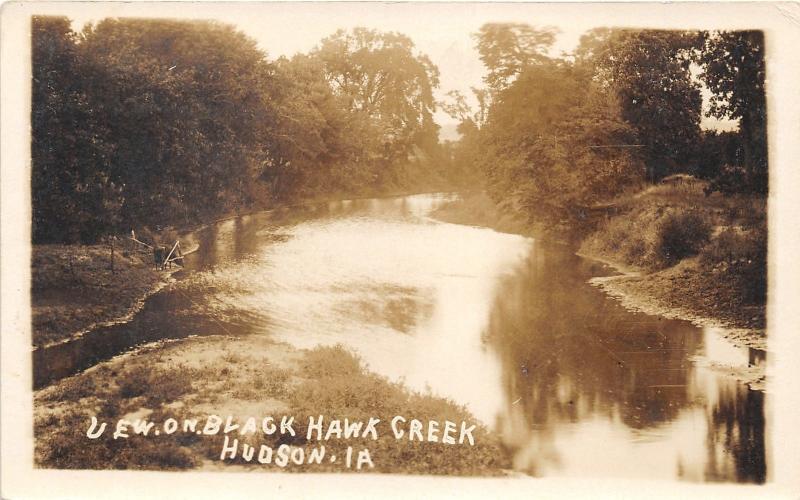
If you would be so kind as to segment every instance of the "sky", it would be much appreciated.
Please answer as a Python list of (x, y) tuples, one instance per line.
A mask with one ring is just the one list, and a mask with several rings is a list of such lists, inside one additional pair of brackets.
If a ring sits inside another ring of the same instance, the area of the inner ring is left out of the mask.
[[(591, 28), (601, 26), (632, 26), (693, 27), (680, 18), (677, 25), (658, 17), (658, 8), (651, 4), (647, 10), (621, 4), (592, 5), (586, 4), (455, 3), (330, 3), (279, 3), (261, 4), (167, 4), (144, 12), (140, 9), (133, 14), (139, 17), (161, 17), (215, 20), (233, 25), (254, 39), (271, 59), (310, 51), (325, 37), (342, 28), (347, 29), (360, 26), (386, 31), (396, 31), (410, 36), (419, 52), (427, 54), (440, 70), (440, 87), (437, 92), (439, 98), (452, 89), (471, 97), (470, 88), (481, 86), (485, 70), (479, 58), (472, 35), (486, 22), (510, 22), (525, 23), (535, 26), (555, 26), (561, 31), (551, 52), (556, 55), (574, 50), (582, 33)], [(95, 22), (105, 17), (132, 15), (128, 9), (106, 7), (102, 9), (87, 8), (70, 15), (75, 29), (80, 29), (87, 22)], [(442, 139), (456, 139), (454, 119), (439, 111), (435, 119), (442, 126)], [(703, 126), (709, 128), (731, 128), (732, 123), (704, 119)]]

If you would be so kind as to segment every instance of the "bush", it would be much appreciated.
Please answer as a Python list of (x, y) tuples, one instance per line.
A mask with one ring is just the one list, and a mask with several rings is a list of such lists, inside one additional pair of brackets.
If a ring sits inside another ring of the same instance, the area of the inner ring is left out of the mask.
[(656, 240), (656, 251), (663, 263), (668, 266), (673, 265), (686, 257), (698, 254), (703, 247), (707, 244), (711, 236), (712, 226), (707, 217), (696, 211), (676, 211), (666, 214), (657, 227)]
[(342, 376), (355, 376), (361, 374), (362, 370), (361, 362), (360, 358), (349, 351), (343, 345), (338, 344), (334, 346), (320, 346), (306, 353), (303, 365), (303, 375), (310, 378), (315, 379), (323, 377)]
[(119, 382), (119, 395), (123, 398), (133, 398), (143, 395), (149, 389), (150, 381), (150, 376), (149, 369), (143, 366), (137, 366), (123, 374), (122, 378)]
[(767, 279), (767, 230), (762, 226), (747, 230), (738, 230), (729, 228), (722, 232), (705, 247), (701, 256), (701, 263), (705, 268), (726, 273), (730, 278), (736, 288), (740, 290), (743, 302), (753, 304), (762, 304), (766, 302)]

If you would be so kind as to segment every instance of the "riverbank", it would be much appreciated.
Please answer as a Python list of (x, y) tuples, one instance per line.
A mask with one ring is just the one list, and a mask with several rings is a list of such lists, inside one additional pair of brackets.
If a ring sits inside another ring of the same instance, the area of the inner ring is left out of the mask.
[[(355, 472), (356, 453), (367, 448), (374, 468), (364, 465), (362, 471), (427, 474), (501, 475), (510, 467), (498, 441), (468, 411), (449, 400), (413, 392), (368, 371), (356, 356), (340, 347), (320, 347), (306, 352), (271, 340), (267, 337), (255, 335), (246, 337), (216, 336), (159, 342), (109, 360), (39, 391), (34, 395), (35, 460), (38, 467), (53, 468), (109, 469), (124, 468), (163, 470), (259, 470), (313, 472)], [(242, 435), (237, 431), (228, 435), (239, 440), (240, 452), (235, 459), (220, 460), (225, 436), (180, 431), (167, 435), (162, 424), (171, 417), (180, 422), (197, 418), (201, 428), (211, 415), (231, 416), (242, 425), (249, 416), (257, 419), (257, 433)], [(308, 418), (322, 415), (326, 422), (338, 419), (368, 423), (370, 418), (378, 418), (377, 439), (367, 434), (357, 438), (307, 439)], [(305, 457), (324, 444), (327, 456), (321, 464), (296, 465), (275, 463), (261, 465), (255, 457), (249, 462), (241, 457), (243, 443), (277, 450), (284, 444), (291, 450), (302, 449)], [(155, 423), (161, 434), (137, 435), (129, 428), (130, 438), (113, 439), (113, 427), (122, 418), (135, 425), (138, 419)], [(441, 442), (446, 421), (476, 426), (472, 433), (474, 444), (465, 443), (448, 444)], [(439, 421), (438, 442), (409, 441), (409, 424), (414, 418), (426, 423), (422, 432), (427, 439), (427, 421)], [(261, 432), (264, 417), (273, 416), (278, 426), (282, 415), (293, 418), (295, 435), (275, 433), (269, 436)], [(90, 440), (86, 434), (93, 415), (110, 426), (100, 438)], [(396, 440), (389, 423), (397, 414), (406, 418), (404, 438)], [(355, 449), (351, 469), (345, 466), (347, 446)]]
[(163, 271), (155, 270), (150, 252), (141, 252), (128, 248), (115, 247), (113, 254), (110, 245), (33, 245), (32, 250), (31, 280), (32, 337), (33, 347), (40, 348), (70, 340), (98, 327), (129, 320), (142, 306), (147, 298), (167, 284), (171, 275), (178, 267)]
[[(578, 244), (577, 254), (610, 265), (618, 275), (592, 279), (591, 283), (621, 302), (626, 308), (673, 319), (687, 320), (699, 326), (715, 327), (734, 345), (766, 349), (765, 319), (766, 231), (766, 208), (764, 199), (723, 197), (717, 193), (707, 197), (703, 192), (704, 183), (690, 179), (680, 185), (652, 186), (640, 192), (628, 194), (613, 203), (615, 214), (605, 219)], [(536, 230), (524, 222), (500, 211), (487, 195), (475, 193), (442, 207), (431, 214), (433, 218), (452, 223), (486, 226), (499, 231), (532, 236)], [(734, 376), (754, 388), (763, 388), (764, 376), (763, 367), (759, 370), (735, 371)]]
[[(150, 251), (125, 239), (112, 253), (110, 245), (91, 245), (32, 245), (32, 342), (34, 348), (42, 348), (74, 339), (96, 328), (129, 321), (142, 307), (146, 299), (168, 284), (177, 267), (164, 271), (154, 269)], [(229, 219), (262, 211), (281, 210), (343, 200), (369, 199), (376, 196), (345, 197), (332, 195), (290, 204), (278, 204), (274, 206), (227, 214), (207, 222), (199, 222), (179, 228), (167, 227), (156, 234), (143, 228), (139, 237), (151, 242), (155, 237), (159, 241), (171, 242), (187, 234)], [(395, 193), (384, 193), (376, 197), (387, 198), (425, 193), (399, 191)], [(184, 249), (184, 255), (190, 253), (193, 249)]]
[(671, 318), (686, 319), (700, 326), (709, 326), (724, 329), (726, 338), (736, 345), (766, 349), (766, 200), (759, 197), (705, 195), (706, 183), (688, 177), (675, 185), (658, 185), (619, 199), (614, 204), (617, 214), (604, 220), (582, 241), (578, 254), (599, 259), (612, 265), (624, 275), (593, 280), (594, 284), (622, 301), (627, 307)]

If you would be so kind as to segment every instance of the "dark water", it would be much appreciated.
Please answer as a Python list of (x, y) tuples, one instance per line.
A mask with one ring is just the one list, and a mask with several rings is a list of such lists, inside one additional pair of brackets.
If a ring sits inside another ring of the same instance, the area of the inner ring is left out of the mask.
[(536, 475), (673, 478), (701, 481), (763, 482), (766, 478), (765, 413), (763, 393), (747, 389), (713, 366), (744, 366), (765, 361), (763, 352), (732, 347), (714, 330), (627, 311), (586, 281), (611, 272), (605, 267), (527, 238), (471, 227), (440, 223), (427, 218), (427, 213), (448, 196), (417, 196), (401, 198), (330, 203), (231, 219), (186, 236), (200, 244), (172, 286), (153, 296), (131, 322), (91, 332), (80, 340), (35, 353), (34, 366), (37, 387), (86, 368), (136, 346), (162, 339), (179, 339), (194, 335), (269, 335), (299, 347), (341, 343), (357, 351), (373, 370), (418, 390), (429, 390), (463, 404), (502, 437), (517, 470)]

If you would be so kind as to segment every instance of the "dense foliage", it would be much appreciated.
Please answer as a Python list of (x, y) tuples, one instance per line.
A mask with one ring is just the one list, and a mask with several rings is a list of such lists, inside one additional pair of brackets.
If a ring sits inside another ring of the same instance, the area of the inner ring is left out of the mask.
[(439, 156), (438, 129), (431, 117), (435, 107), (432, 90), (438, 86), (438, 71), (426, 56), (415, 53), (411, 39), (399, 34), (356, 29), (351, 33), (341, 31), (324, 40), (311, 54), (270, 61), (253, 40), (226, 25), (209, 22), (132, 19), (106, 19), (75, 34), (67, 18), (35, 17), (33, 23), (33, 234), (35, 242), (91, 242), (106, 234), (140, 227), (185, 223), (256, 206), (317, 196), (365, 194), (439, 186), (444, 179), (434, 167)]
[[(573, 225), (587, 218), (587, 212), (614, 198), (632, 184), (655, 182), (675, 173), (690, 173), (713, 181), (710, 189), (731, 192), (766, 192), (766, 147), (764, 93), (763, 35), (759, 32), (735, 32), (709, 33), (659, 30), (595, 29), (584, 34), (574, 54), (557, 57), (550, 55), (555, 30), (516, 24), (487, 24), (476, 34), (477, 48), (487, 71), (486, 88), (476, 92), (479, 110), (472, 113), (463, 96), (452, 92), (444, 109), (461, 121), (462, 140), (453, 147), (452, 157), (485, 177), (488, 192), (501, 207), (548, 226)], [(739, 120), (738, 131), (718, 132), (701, 129), (703, 83), (712, 94), (709, 116)]]
[[(344, 196), (484, 185), (500, 207), (553, 226), (573, 224), (632, 184), (657, 181), (674, 173), (691, 173), (709, 180), (711, 191), (766, 193), (767, 181), (763, 37), (762, 32), (693, 32), (599, 28), (585, 33), (573, 55), (551, 56), (557, 30), (520, 24), (486, 24), (475, 34), (476, 46), (486, 69), (485, 88), (473, 90), (478, 109), (471, 109), (464, 95), (451, 91), (443, 104), (435, 101), (439, 71), (406, 35), (360, 28), (333, 33), (309, 53), (270, 61), (251, 39), (227, 25), (205, 22), (109, 18), (75, 33), (66, 18), (36, 17), (33, 22), (32, 154), (33, 234), (35, 242), (91, 242), (106, 234), (146, 226), (182, 224), (248, 208), (323, 196)], [(739, 120), (738, 131), (701, 131), (701, 83), (711, 92), (709, 116)], [(459, 122), (460, 142), (440, 144), (433, 115), (439, 105)]]
[(740, 147), (738, 160), (728, 164), (728, 169), (715, 179), (716, 188), (725, 192), (748, 191), (765, 194), (768, 188), (767, 153), (767, 135), (765, 85), (764, 36), (762, 31), (709, 32), (704, 35), (704, 45), (700, 60), (705, 68), (703, 78), (711, 91), (711, 115), (718, 117), (729, 117), (739, 120)]

